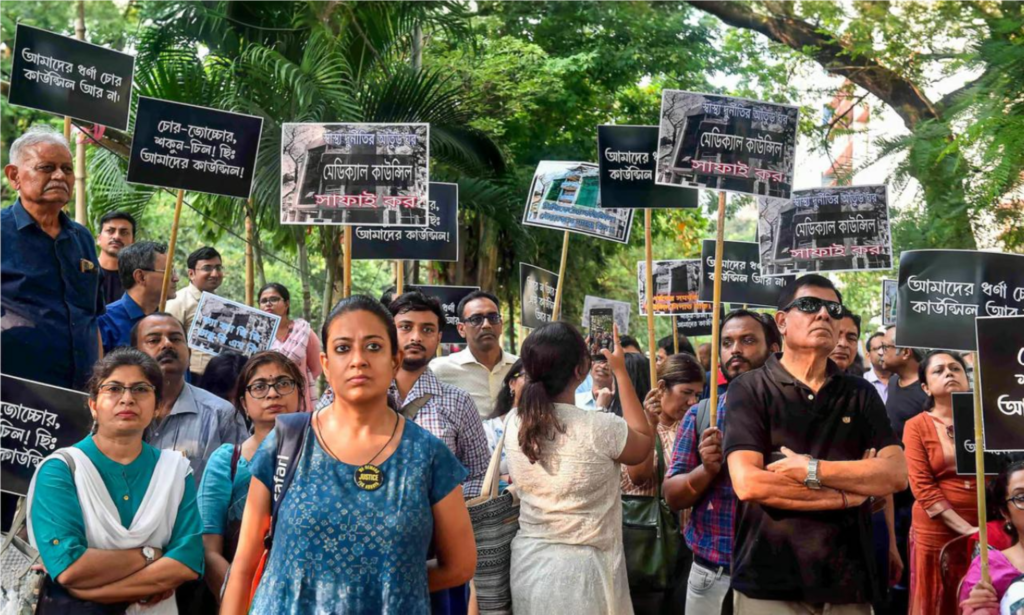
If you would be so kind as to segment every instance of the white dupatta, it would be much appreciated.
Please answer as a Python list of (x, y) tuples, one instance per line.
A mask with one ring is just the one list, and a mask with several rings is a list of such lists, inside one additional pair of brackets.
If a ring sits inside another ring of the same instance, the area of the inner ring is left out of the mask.
[[(151, 546), (164, 550), (170, 541), (179, 506), (184, 493), (185, 479), (192, 473), (188, 460), (178, 452), (171, 450), (162, 450), (145, 494), (129, 528), (122, 526), (117, 509), (99, 473), (86, 454), (78, 448), (69, 447), (60, 450), (72, 457), (76, 466), (73, 476), (86, 530), (87, 545), (92, 549), (123, 550)], [(174, 596), (151, 606), (132, 604), (127, 611), (127, 615), (178, 615)], [(35, 485), (35, 475), (29, 487), (27, 517), (28, 533), (32, 546), (37, 546), (32, 526), (31, 515)], [(42, 462), (54, 459), (67, 463), (61, 455), (55, 453)]]

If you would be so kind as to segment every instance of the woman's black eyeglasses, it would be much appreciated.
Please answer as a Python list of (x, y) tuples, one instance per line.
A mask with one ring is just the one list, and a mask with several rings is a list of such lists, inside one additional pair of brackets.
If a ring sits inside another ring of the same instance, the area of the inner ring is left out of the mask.
[(1024, 494), (1019, 494), (1005, 500), (1007, 503), (1011, 503), (1019, 510), (1024, 510)]
[(273, 382), (258, 381), (247, 386), (246, 389), (253, 398), (262, 399), (266, 397), (269, 393), (270, 388), (273, 388), (279, 395), (284, 396), (289, 394), (296, 389), (296, 382), (289, 378), (281, 378)]
[(813, 314), (819, 312), (822, 307), (825, 307), (829, 315), (833, 319), (840, 319), (845, 315), (845, 310), (841, 303), (814, 297), (800, 297), (789, 304), (781, 311), (788, 311), (795, 308), (804, 313)]

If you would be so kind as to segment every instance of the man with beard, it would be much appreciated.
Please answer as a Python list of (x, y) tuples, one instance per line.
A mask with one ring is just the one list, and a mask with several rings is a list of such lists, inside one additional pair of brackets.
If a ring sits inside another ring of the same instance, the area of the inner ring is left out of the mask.
[[(183, 323), (186, 331), (190, 330), (203, 292), (215, 293), (224, 281), (224, 269), (221, 256), (215, 248), (207, 246), (193, 251), (187, 258), (187, 274), (190, 282), (185, 288), (178, 291), (175, 298), (167, 301), (165, 310)], [(192, 352), (189, 366), (192, 376), (192, 382), (197, 382), (205, 371), (207, 365), (214, 355), (200, 351)]]
[(203, 471), (210, 456), (224, 443), (240, 444), (249, 437), (248, 430), (242, 417), (230, 403), (184, 381), (189, 362), (189, 350), (186, 343), (186, 333), (181, 322), (171, 315), (163, 312), (155, 312), (138, 321), (130, 332), (131, 345), (156, 360), (164, 376), (163, 395), (151, 423), (144, 433), (144, 441), (158, 449), (171, 449), (181, 452), (190, 462), (198, 488)]
[(500, 312), (500, 303), (495, 295), (479, 289), (469, 294), (460, 301), (457, 310), (460, 322), (457, 326), (459, 334), (467, 340), (467, 349), (430, 362), (430, 368), (440, 381), (466, 391), (471, 397), (482, 420), (492, 415), (495, 400), (501, 389), (505, 376), (519, 358), (502, 350), (500, 342), (502, 319)]
[(0, 214), (0, 268), (2, 272), (0, 291), (0, 333), (4, 374), (66, 388), (82, 390), (101, 351), (97, 320), (106, 309), (99, 287), (99, 269), (93, 237), (87, 229), (68, 217), (62, 210), (73, 194), (74, 172), (71, 154), (63, 135), (46, 126), (34, 126), (11, 144), (9, 161), (4, 170), (9, 183), (19, 197)]
[(99, 257), (101, 290), (105, 299), (105, 303), (109, 304), (122, 298), (125, 291), (119, 272), (119, 255), (122, 249), (133, 244), (136, 230), (136, 221), (131, 214), (121, 211), (114, 211), (103, 214), (98, 223), (99, 231), (96, 240), (100, 248)]
[[(846, 310), (839, 322), (839, 329), (836, 345), (829, 357), (842, 371), (847, 372), (852, 366), (857, 355), (861, 322), (860, 317)], [(850, 374), (860, 376), (860, 372)]]
[[(694, 554), (686, 598), (686, 613), (730, 613), (732, 604), (729, 592), (734, 516), (737, 503), (727, 469), (723, 463), (722, 442), (725, 425), (725, 408), (726, 390), (718, 399), (717, 427), (710, 427), (709, 399), (691, 408), (684, 417), (678, 433), (669, 471), (663, 485), (664, 498), (673, 510), (693, 509), (684, 531), (685, 540)], [(720, 324), (721, 371), (729, 382), (739, 375), (762, 366), (770, 354), (780, 349), (779, 333), (773, 320), (760, 314), (740, 309), (728, 313)]]
[(428, 368), (437, 351), (445, 321), (443, 310), (437, 298), (414, 291), (399, 296), (388, 306), (397, 326), (399, 347), (404, 351), (402, 363), (389, 392), (396, 405), (410, 419), (443, 441), (470, 473), (463, 487), (466, 499), (479, 495), (490, 457), (485, 433), (474, 404), (466, 392), (453, 386), (440, 382)]

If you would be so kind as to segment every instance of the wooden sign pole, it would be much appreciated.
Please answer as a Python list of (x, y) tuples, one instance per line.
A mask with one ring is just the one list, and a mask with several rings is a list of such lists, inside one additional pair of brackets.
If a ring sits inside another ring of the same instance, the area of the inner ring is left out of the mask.
[(344, 226), (343, 237), (344, 244), (343, 255), (343, 298), (347, 298), (351, 296), (352, 286), (352, 277), (351, 273), (352, 259), (352, 241), (351, 226)]
[(989, 570), (987, 523), (987, 509), (985, 485), (984, 450), (983, 420), (981, 398), (981, 376), (980, 363), (977, 352), (974, 352), (974, 389), (973, 393), (974, 405), (976, 474), (980, 559), (982, 580), (991, 584)]
[(174, 258), (179, 225), (179, 221), (183, 203), (184, 190), (178, 189), (171, 231), (165, 263), (165, 268), (160, 299), (159, 306), (159, 311), (165, 311), (166, 303), (169, 292), (174, 264)]
[(561, 301), (564, 284), (564, 277), (566, 266), (570, 232), (565, 230), (564, 234), (560, 265), (558, 275), (558, 281), (554, 303), (552, 317), (552, 321), (558, 321), (560, 316)]
[[(246, 235), (245, 260), (245, 301), (247, 306), (255, 307), (254, 286), (254, 263), (253, 240), (253, 229), (252, 218), (247, 214), (245, 221)], [(252, 200), (250, 197), (249, 202), (249, 209), (252, 210)]]
[(710, 377), (709, 389), (710, 393), (709, 403), (710, 419), (710, 426), (717, 427), (718, 388), (717, 384), (720, 358), (720, 331), (721, 291), (722, 261), (723, 260), (726, 195), (725, 191), (719, 191), (716, 244), (715, 249), (715, 264), (714, 277), (712, 331)]
[(674, 347), (673, 354), (677, 354), (680, 352), (680, 348), (678, 328), (676, 325), (675, 319), (673, 319), (673, 349)]
[[(76, 185), (75, 196), (75, 221), (87, 227), (86, 177), (86, 145), (84, 139), (76, 137), (75, 162), (75, 181)], [(77, 14), (75, 22), (76, 38), (81, 41), (85, 41), (86, 28), (85, 23), (85, 4), (83, 0), (78, 0), (77, 5)], [(70, 118), (66, 118), (66, 132), (70, 127)]]
[(396, 281), (395, 286), (396, 290), (395, 295), (396, 298), (404, 293), (404, 261), (400, 260), (394, 261), (395, 277)]
[[(655, 341), (655, 326), (653, 306), (654, 287), (653, 282), (652, 226), (652, 209), (645, 209), (645, 287), (646, 291), (645, 296), (647, 319), (650, 374), (652, 390), (657, 387), (657, 367)], [(673, 328), (675, 328), (674, 316), (673, 318)]]

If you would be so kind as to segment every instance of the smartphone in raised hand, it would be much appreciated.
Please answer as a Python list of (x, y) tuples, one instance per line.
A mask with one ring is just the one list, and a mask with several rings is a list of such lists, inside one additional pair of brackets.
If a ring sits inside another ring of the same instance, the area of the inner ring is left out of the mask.
[(603, 349), (614, 350), (613, 330), (614, 322), (614, 314), (612, 308), (592, 308), (589, 314), (590, 332), (590, 353), (592, 357), (599, 358), (604, 361), (604, 356), (599, 352)]

